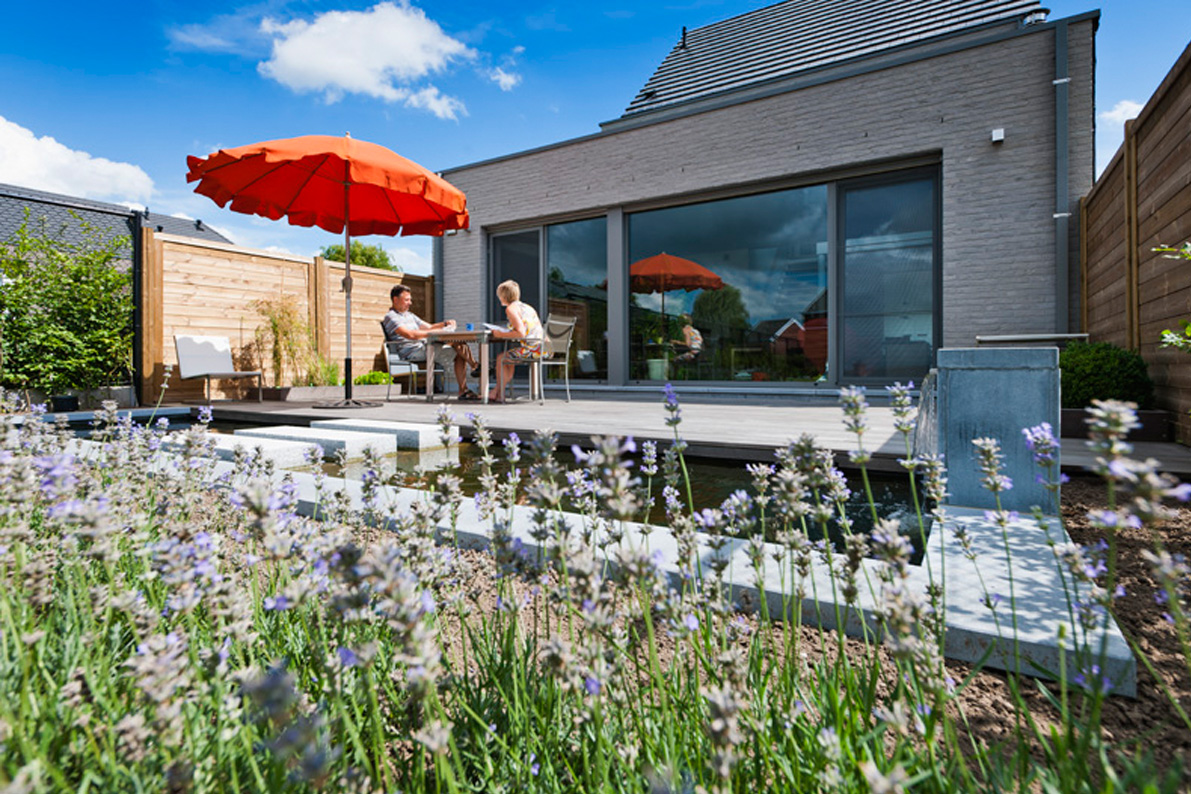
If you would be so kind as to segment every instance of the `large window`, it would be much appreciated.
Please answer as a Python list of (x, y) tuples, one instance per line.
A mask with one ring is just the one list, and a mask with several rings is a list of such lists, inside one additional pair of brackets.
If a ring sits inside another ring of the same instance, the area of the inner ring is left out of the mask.
[[(547, 226), (546, 264), (548, 283), (548, 310), (551, 317), (575, 317), (576, 323), (572, 344), (570, 372), (572, 378), (605, 379), (608, 365), (607, 230), (606, 218), (593, 219)], [(549, 370), (552, 375), (560, 374), (556, 367)]]
[[(492, 235), (490, 251), (492, 286), (509, 277), (520, 282), (523, 298), (543, 315), (577, 319), (569, 370), (573, 379), (609, 380), (609, 372), (627, 372), (629, 381), (697, 381), (747, 383), (834, 384), (920, 380), (931, 368), (940, 331), (940, 206), (938, 169), (931, 167), (624, 214), (625, 251), (609, 251), (606, 216)], [(609, 305), (609, 281), (627, 286), (627, 294), (618, 305)], [(503, 312), (492, 296), (492, 317), (503, 322)], [(625, 268), (622, 274), (609, 274), (610, 260)]]
[(840, 367), (843, 380), (891, 382), (922, 378), (932, 364), (935, 339), (935, 304), (937, 229), (936, 181), (933, 174), (919, 178), (866, 184), (846, 185), (841, 190), (842, 222)]
[(630, 305), (629, 310), (629, 371), (632, 379), (656, 380), (815, 381), (825, 373), (828, 343), (827, 188), (821, 185), (631, 214), (628, 219)]

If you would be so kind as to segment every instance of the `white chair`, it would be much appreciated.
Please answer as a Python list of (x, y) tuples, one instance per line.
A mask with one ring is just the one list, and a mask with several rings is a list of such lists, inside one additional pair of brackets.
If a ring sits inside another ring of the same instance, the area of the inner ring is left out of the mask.
[(237, 371), (232, 360), (230, 344), (227, 337), (205, 336), (174, 335), (180, 377), (184, 380), (200, 377), (205, 378), (204, 400), (210, 403), (209, 388), (211, 378), (224, 379), (235, 379), (254, 377), (258, 379), (258, 402), (263, 400), (263, 373), (259, 371)]
[[(548, 367), (562, 367), (566, 389), (566, 401), (570, 403), (569, 380), (569, 371), (570, 361), (569, 352), (577, 321), (576, 317), (558, 317), (548, 316), (545, 326), (546, 344), (546, 354), (538, 363), (539, 368), (543, 370)], [(544, 372), (539, 372), (538, 378), (539, 390), (539, 398), (544, 401), (544, 392), (542, 385)]]

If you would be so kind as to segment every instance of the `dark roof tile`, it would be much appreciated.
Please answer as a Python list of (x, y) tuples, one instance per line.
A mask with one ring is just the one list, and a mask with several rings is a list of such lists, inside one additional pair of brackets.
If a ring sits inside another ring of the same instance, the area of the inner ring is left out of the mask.
[(1043, 10), (1038, 0), (789, 0), (686, 32), (627, 108), (622, 118), (817, 68), (877, 53), (888, 49), (999, 22), (1016, 22)]

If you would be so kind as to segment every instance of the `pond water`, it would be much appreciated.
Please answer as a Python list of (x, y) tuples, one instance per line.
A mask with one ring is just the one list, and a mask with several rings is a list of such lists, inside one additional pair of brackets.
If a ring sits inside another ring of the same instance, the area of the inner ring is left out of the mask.
[[(389, 484), (406, 487), (417, 487), (425, 482), (426, 471), (448, 466), (461, 478), (463, 492), (470, 496), (479, 490), (480, 462), (481, 454), (477, 445), (465, 441), (449, 450), (440, 448), (421, 451), (403, 451), (383, 458)], [(735, 492), (742, 490), (752, 495), (752, 482), (743, 462), (688, 457), (686, 461), (691, 480), (691, 490), (695, 509), (716, 508)], [(903, 474), (869, 472), (869, 479), (878, 516), (883, 519), (895, 518), (915, 548), (914, 563), (921, 558), (923, 539), (915, 512), (909, 478)], [(859, 471), (845, 471), (851, 495), (846, 504), (846, 513), (853, 523), (853, 532), (868, 533), (872, 528), (872, 518)], [(350, 461), (345, 467), (326, 461), (321, 470), (329, 476), (362, 479), (363, 463)], [(660, 497), (663, 482), (660, 475), (654, 478), (653, 489), (655, 503), (646, 521), (665, 526), (666, 520)], [(211, 432), (229, 434), (240, 428), (260, 426), (246, 423), (216, 422), (210, 426)], [(568, 448), (559, 448), (558, 459), (563, 468), (576, 468), (578, 464)], [(498, 460), (495, 468), (500, 475), (507, 472), (508, 465), (503, 458), (503, 449), (498, 443), (494, 452)], [(828, 527), (829, 537), (839, 545), (843, 534), (836, 521)], [(189, 425), (189, 421), (171, 416), (169, 426), (170, 430), (180, 430)], [(90, 426), (78, 425), (75, 432), (82, 437), (89, 436)], [(930, 532), (930, 519), (924, 518), (926, 533)]]
[[(404, 451), (384, 458), (389, 484), (406, 487), (417, 487), (425, 481), (425, 470), (448, 466), (461, 478), (464, 493), (471, 496), (479, 490), (481, 452), (476, 444), (465, 442), (449, 450)], [(696, 510), (718, 507), (737, 490), (753, 494), (752, 479), (743, 462), (688, 457), (686, 461), (691, 480), (691, 493)], [(914, 562), (919, 562), (922, 541), (908, 476), (870, 471), (869, 479), (878, 518), (898, 520), (902, 533), (909, 538), (915, 549)], [(860, 471), (845, 471), (851, 495), (846, 504), (846, 514), (853, 523), (853, 532), (868, 533), (874, 526)], [(647, 519), (650, 524), (666, 525), (666, 516), (661, 501), (662, 478), (660, 474), (653, 479), (652, 490), (655, 503)], [(362, 479), (363, 463), (351, 461), (344, 467), (328, 462), (321, 467), (328, 476), (343, 476), (349, 479)], [(565, 469), (575, 468), (579, 466), (569, 449), (559, 449), (557, 458)], [(498, 446), (494, 451), (498, 463), (493, 467), (500, 476), (508, 471), (508, 465), (502, 458), (503, 449)], [(843, 534), (837, 522), (831, 522), (828, 535), (839, 545)], [(924, 517), (924, 526), (929, 535), (930, 519)], [(820, 536), (816, 527), (811, 538)], [(520, 466), (527, 468), (524, 457)]]

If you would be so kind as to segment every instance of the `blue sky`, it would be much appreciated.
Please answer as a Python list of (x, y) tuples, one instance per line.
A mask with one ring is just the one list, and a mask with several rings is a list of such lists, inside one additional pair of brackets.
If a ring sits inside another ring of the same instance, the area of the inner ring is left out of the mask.
[[(242, 245), (309, 255), (338, 237), (222, 210), (185, 184), (186, 157), (266, 139), (314, 133), (351, 135), (383, 144), (435, 171), (596, 132), (600, 123), (617, 117), (688, 26), (694, 28), (770, 4), (765, 0), (680, 0), (672, 4), (598, 0), (586, 3), (382, 2), (366, 0), (226, 2), (145, 0), (132, 6), (67, 1), (55, 4), (9, 3), (5, 10), (7, 34), (0, 55), (0, 181), (100, 200), (127, 203), (208, 222)], [(1107, 162), (1121, 140), (1123, 121), (1143, 105), (1191, 39), (1187, 0), (1105, 0), (1097, 40), (1097, 168)], [(373, 237), (409, 272), (428, 273), (430, 244), (427, 239)], [(1050, 0), (1051, 20), (1096, 9), (1096, 3)]]

